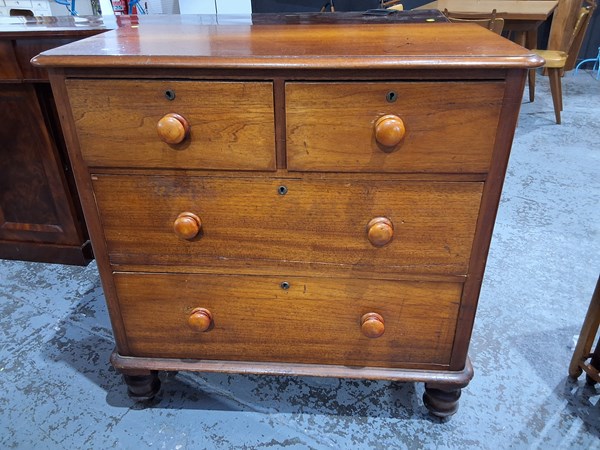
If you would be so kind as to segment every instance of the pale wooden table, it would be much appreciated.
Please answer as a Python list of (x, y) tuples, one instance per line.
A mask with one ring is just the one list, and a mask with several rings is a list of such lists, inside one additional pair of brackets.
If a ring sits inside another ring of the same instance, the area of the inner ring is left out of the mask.
[(537, 48), (537, 29), (550, 15), (557, 8), (558, 0), (442, 0), (438, 0), (419, 7), (418, 9), (437, 9), (441, 11), (447, 10), (452, 13), (489, 14), (496, 8), (497, 17), (505, 19), (504, 29), (511, 32), (513, 41), (530, 49)]

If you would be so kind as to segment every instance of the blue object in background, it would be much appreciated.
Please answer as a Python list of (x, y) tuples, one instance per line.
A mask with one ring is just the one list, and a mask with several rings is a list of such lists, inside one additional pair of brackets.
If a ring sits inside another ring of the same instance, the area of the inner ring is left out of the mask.
[(133, 14), (133, 8), (137, 6), (138, 12), (138, 14), (146, 14), (146, 13), (145, 9), (141, 6), (140, 1), (141, 0), (132, 0), (128, 2), (128, 14), (131, 15)]
[(575, 69), (575, 74), (577, 74), (577, 72), (581, 65), (582, 65), (589, 62), (594, 62), (593, 69), (592, 67), (592, 72), (596, 70), (596, 79), (598, 80), (600, 77), (600, 46), (598, 49), (598, 54), (596, 58), (585, 59), (578, 63)]
[(67, 7), (67, 9), (71, 15), (76, 16), (77, 12), (75, 8), (75, 4), (76, 0), (55, 0), (56, 3)]

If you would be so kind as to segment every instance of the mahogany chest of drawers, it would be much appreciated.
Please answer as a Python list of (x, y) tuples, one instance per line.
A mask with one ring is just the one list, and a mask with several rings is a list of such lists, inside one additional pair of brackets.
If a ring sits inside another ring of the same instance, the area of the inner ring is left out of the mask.
[(542, 61), (520, 47), (477, 26), (449, 24), (382, 25), (205, 25), (189, 22), (118, 29), (38, 56), (33, 62), (49, 68), (69, 149), (104, 288), (117, 346), (111, 363), (123, 373), (132, 397), (151, 398), (159, 388), (157, 370), (183, 370), (348, 377), (426, 382), (425, 405), (439, 417), (455, 413), (460, 392), (473, 375), (467, 352), (487, 253), (527, 71)]

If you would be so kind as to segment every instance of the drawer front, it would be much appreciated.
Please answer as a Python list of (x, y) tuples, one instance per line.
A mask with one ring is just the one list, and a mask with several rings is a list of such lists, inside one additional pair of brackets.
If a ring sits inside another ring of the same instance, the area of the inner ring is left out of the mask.
[[(275, 178), (240, 178), (104, 175), (92, 176), (98, 210), (102, 220), (110, 258), (113, 264), (197, 265), (215, 260), (243, 260), (288, 261), (379, 268), (383, 271), (421, 273), (466, 274), (482, 191), (482, 183), (438, 182), (434, 183), (356, 180), (306, 180)], [(174, 233), (174, 224), (181, 213), (192, 212), (200, 222), (198, 236), (184, 239)], [(383, 246), (381, 241), (370, 241), (371, 239), (391, 237), (391, 241)], [(376, 218), (388, 219), (391, 224), (371, 223)]]
[[(429, 82), (375, 83), (302, 83), (286, 83), (286, 115), (287, 163), (290, 171), (402, 172), (486, 173), (489, 168), (504, 91), (504, 82)], [(402, 128), (395, 119), (377, 123), (383, 116), (394, 116), (403, 122), (404, 135), (397, 144), (393, 145), (402, 135)]]
[[(349, 279), (282, 277), (264, 277), (173, 274), (144, 274), (116, 273), (114, 277), (129, 347), (133, 356), (253, 361), (312, 363), (398, 367), (414, 365), (448, 365), (460, 300), (462, 285), (451, 283), (428, 283)], [(378, 314), (383, 321), (383, 334), (376, 338), (364, 336), (360, 320), (368, 313)], [(196, 308), (203, 308), (203, 317), (211, 316), (204, 324), (206, 331), (189, 326), (189, 319)], [(284, 281), (288, 283), (287, 290), (280, 287)]]
[[(275, 145), (272, 83), (262, 82), (218, 82), (87, 80), (67, 79), (67, 87), (83, 158), (89, 166), (208, 169), (275, 170)], [(181, 143), (165, 143), (159, 136), (157, 128), (161, 120), (161, 133), (175, 139), (182, 138)], [(186, 123), (189, 128), (185, 133)]]

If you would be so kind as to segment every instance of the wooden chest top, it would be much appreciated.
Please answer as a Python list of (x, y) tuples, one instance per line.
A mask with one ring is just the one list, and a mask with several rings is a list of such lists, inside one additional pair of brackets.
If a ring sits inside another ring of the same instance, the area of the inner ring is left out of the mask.
[[(246, 68), (259, 69), (330, 69), (455, 68), (530, 68), (540, 66), (543, 61), (531, 52), (476, 25), (461, 25), (445, 23), (417, 24), (370, 24), (268, 25), (247, 23), (220, 25), (170, 21), (163, 24), (135, 25), (125, 26), (89, 39), (46, 52), (33, 60), (34, 64), (59, 67), (174, 67), (224, 69)], [(344, 27), (344, 32), (340, 34), (340, 27)]]

